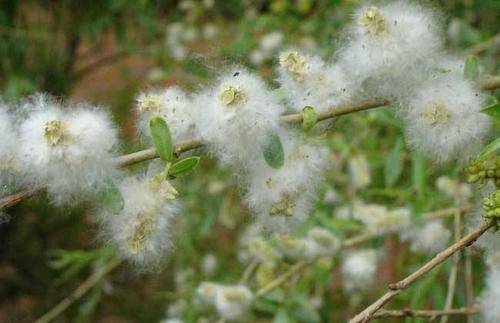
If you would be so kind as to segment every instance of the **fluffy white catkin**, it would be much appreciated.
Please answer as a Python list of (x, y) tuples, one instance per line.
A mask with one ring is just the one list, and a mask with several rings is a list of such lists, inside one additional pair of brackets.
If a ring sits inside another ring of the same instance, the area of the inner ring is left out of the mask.
[(490, 269), (486, 279), (486, 290), (481, 297), (481, 310), (482, 316), (484, 323), (496, 323), (500, 321), (500, 309), (499, 305), (500, 293), (500, 269), (496, 268), (497, 269)]
[(217, 80), (214, 86), (195, 96), (194, 101), (194, 106), (198, 107), (195, 114), (200, 135), (207, 144), (210, 151), (224, 164), (237, 167), (240, 171), (255, 161), (262, 159), (262, 149), (268, 140), (269, 133), (275, 132), (280, 128), (279, 117), (284, 110), (279, 104), (262, 79), (241, 66), (236, 66)]
[(413, 147), (422, 151), (438, 162), (444, 162), (453, 159), (463, 160), (474, 155), (481, 146), (482, 141), (488, 132), (490, 127), (488, 116), (479, 112), (483, 105), (483, 96), (471, 83), (460, 76), (445, 73), (429, 79), (409, 93), (402, 101), (402, 106), (399, 113), (403, 116), (407, 140)]
[(353, 251), (347, 254), (343, 260), (341, 271), (343, 279), (343, 284), (345, 289), (350, 292), (367, 290), (372, 286), (377, 268), (377, 254), (375, 250), (371, 249), (364, 249)]
[(145, 137), (150, 138), (150, 119), (158, 116), (163, 118), (169, 126), (173, 140), (176, 142), (197, 137), (196, 125), (193, 117), (194, 109), (191, 101), (183, 91), (177, 87), (171, 87), (164, 90), (154, 90), (149, 92), (141, 93), (137, 99), (137, 110), (139, 115), (138, 122), (138, 131)]
[(328, 153), (325, 148), (311, 143), (303, 143), (293, 131), (280, 133), (285, 155), (285, 162), (281, 168), (275, 169), (262, 162), (250, 170), (248, 177), (248, 188), (245, 196), (245, 200), (255, 217), (265, 228), (285, 232), (290, 230), (307, 219), (311, 211), (312, 205), (316, 198), (317, 189), (323, 178), (323, 174), (328, 162)]
[(124, 207), (119, 214), (109, 214), (105, 212), (101, 216), (104, 226), (104, 237), (115, 245), (123, 257), (146, 269), (154, 268), (163, 258), (171, 247), (171, 228), (173, 219), (179, 212), (180, 208), (179, 203), (174, 200), (177, 193), (168, 181), (155, 181), (145, 176), (132, 176), (124, 179), (118, 186), (125, 202)]
[(348, 101), (351, 97), (351, 84), (348, 75), (339, 65), (327, 64), (319, 57), (314, 55), (306, 54), (296, 50), (288, 50), (283, 52), (279, 55), (278, 80), (281, 85), (281, 89), (286, 93), (286, 101), (291, 111), (296, 112), (300, 112), (305, 106), (311, 106), (318, 112), (324, 112), (329, 110), (335, 105)]
[(355, 12), (349, 38), (345, 45), (335, 54), (339, 64), (351, 75), (358, 85), (358, 88), (372, 96), (390, 97), (408, 88), (408, 83), (415, 84), (416, 80), (412, 79), (421, 65), (441, 51), (443, 44), (440, 27), (439, 18), (434, 11), (412, 1), (401, 0), (384, 4), (378, 7), (369, 3), (363, 5)]
[(72, 108), (63, 106), (50, 98), (38, 95), (23, 107), (29, 114), (19, 127), (18, 163), (28, 185), (39, 187), (46, 187), (49, 196), (54, 203), (63, 204), (80, 201), (95, 195), (102, 187), (108, 178), (116, 172), (116, 166), (113, 160), (118, 142), (117, 131), (107, 114), (95, 107), (85, 104), (75, 104)]

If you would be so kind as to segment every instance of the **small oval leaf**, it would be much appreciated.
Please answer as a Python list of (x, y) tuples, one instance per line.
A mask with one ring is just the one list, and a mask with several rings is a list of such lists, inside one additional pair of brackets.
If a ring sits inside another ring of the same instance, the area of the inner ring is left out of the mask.
[(263, 148), (263, 154), (264, 158), (269, 166), (273, 168), (281, 168), (284, 164), (284, 153), (282, 144), (279, 135), (273, 132), (269, 137), (267, 145)]
[(486, 156), (497, 151), (498, 150), (500, 150), (500, 137), (499, 137), (485, 147), (483, 149), (480, 153), (478, 158), (481, 158)]
[(481, 110), (481, 112), (486, 114), (490, 116), (495, 118), (500, 119), (500, 102), (497, 102)]
[(310, 131), (315, 125), (317, 123), (318, 117), (318, 116), (316, 112), (313, 107), (309, 106), (306, 106), (302, 111), (302, 129), (306, 132)]
[(124, 205), (124, 200), (119, 190), (111, 179), (108, 179), (105, 186), (99, 194), (99, 200), (101, 204), (109, 213), (113, 214), (117, 214), (123, 209)]
[(168, 161), (172, 160), (173, 154), (173, 147), (171, 135), (169, 128), (165, 120), (160, 117), (155, 117), (151, 119), (150, 124), (151, 133), (154, 145), (161, 159)]
[(466, 58), (464, 68), (464, 76), (467, 78), (474, 79), (478, 77), (479, 73), (479, 66), (478, 57), (473, 55), (471, 55)]
[(192, 170), (199, 164), (200, 158), (201, 157), (195, 156), (191, 157), (188, 157), (177, 162), (172, 165), (169, 170), (169, 175), (174, 176), (184, 175)]

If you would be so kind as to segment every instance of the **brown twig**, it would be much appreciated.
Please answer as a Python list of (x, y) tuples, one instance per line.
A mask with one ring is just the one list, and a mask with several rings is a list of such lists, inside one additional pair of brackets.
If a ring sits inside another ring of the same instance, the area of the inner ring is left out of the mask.
[[(448, 288), (445, 303), (444, 311), (450, 310), (452, 308), (456, 285), (458, 274), (458, 270), (460, 258), (460, 253), (453, 254), (453, 262), (448, 281)], [(454, 216), (454, 232), (455, 244), (459, 241), (461, 237), (461, 214), (459, 211), (455, 211)], [(448, 320), (448, 316), (444, 315), (441, 319), (441, 323), (446, 323)]]
[(434, 318), (440, 316), (463, 315), (472, 315), (478, 312), (478, 307), (467, 307), (465, 308), (454, 309), (446, 310), (415, 310), (411, 309), (395, 310), (380, 310), (371, 317), (374, 319), (380, 318), (397, 317), (425, 317)]
[[(323, 113), (318, 113), (318, 121), (329, 119), (356, 112), (376, 108), (390, 104), (387, 100), (365, 100), (363, 101), (351, 104), (345, 104), (332, 107), (330, 110)], [(157, 154), (154, 152), (154, 148), (150, 148), (142, 151), (119, 157), (117, 162), (122, 166), (128, 166), (140, 162), (156, 158)], [(496, 76), (488, 76), (479, 81), (480, 87), (484, 90), (490, 90), (500, 88), (500, 77)], [(20, 194), (20, 196), (27, 194), (23, 198), (8, 196), (0, 200), (0, 209), (12, 206), (23, 201), (25, 199), (34, 195), (29, 195), (25, 192), (20, 192), (13, 195)], [(302, 113), (295, 113), (280, 117), (282, 122), (294, 124), (302, 122)], [(185, 150), (176, 148), (177, 153), (200, 147), (203, 143), (198, 139), (192, 139), (185, 141), (190, 143)]]
[(71, 305), (77, 300), (81, 298), (84, 295), (102, 279), (106, 275), (116, 268), (121, 262), (121, 260), (117, 258), (114, 258), (98, 271), (95, 272), (90, 276), (71, 293), (70, 295), (66, 297), (48, 312), (34, 322), (37, 323), (47, 323), (53, 320), (57, 317)]
[(389, 285), (389, 291), (349, 321), (351, 323), (358, 323), (370, 321), (374, 314), (393, 299), (397, 295), (406, 289), (410, 285), (416, 281), (422, 276), (426, 274), (438, 265), (447, 260), (450, 256), (472, 244), (484, 233), (489, 229), (494, 226), (494, 223), (483, 223), (481, 226), (441, 252), (417, 270), (399, 282)]

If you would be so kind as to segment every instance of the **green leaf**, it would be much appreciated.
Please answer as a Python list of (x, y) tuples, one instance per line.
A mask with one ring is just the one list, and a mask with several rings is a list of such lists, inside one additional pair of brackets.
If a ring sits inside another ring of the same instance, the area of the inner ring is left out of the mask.
[(486, 114), (490, 116), (495, 118), (500, 119), (500, 102), (497, 102), (481, 110), (481, 112)]
[(411, 167), (411, 173), (412, 185), (417, 193), (419, 199), (423, 198), (426, 188), (427, 175), (426, 168), (427, 170), (426, 160), (424, 154), (418, 151), (414, 151), (412, 154)]
[(284, 164), (284, 153), (282, 144), (280, 138), (278, 134), (273, 133), (269, 137), (267, 145), (263, 148), (263, 154), (264, 158), (269, 166), (273, 168), (281, 168)]
[(150, 122), (150, 126), (153, 142), (160, 158), (166, 161), (172, 160), (173, 156), (173, 147), (171, 135), (169, 128), (165, 120), (160, 117), (153, 117)]
[(479, 66), (478, 57), (473, 55), (471, 55), (466, 58), (464, 68), (464, 76), (467, 78), (473, 79), (478, 77), (479, 73)]
[(316, 112), (313, 107), (309, 106), (306, 106), (302, 111), (302, 129), (306, 132), (307, 132), (313, 128), (317, 122), (318, 118), (318, 116)]
[(192, 157), (188, 157), (179, 161), (178, 161), (172, 165), (169, 169), (168, 175), (177, 176), (183, 175), (189, 172), (195, 168), (199, 163), (201, 157), (195, 156)]
[(99, 200), (102, 206), (110, 213), (114, 214), (119, 213), (123, 209), (124, 205), (124, 200), (119, 190), (116, 186), (112, 180), (108, 179), (106, 185), (99, 195)]
[(398, 137), (393, 147), (386, 160), (384, 173), (385, 175), (385, 181), (386, 187), (390, 187), (394, 185), (397, 181), (402, 173), (403, 167), (403, 141), (401, 137)]
[(294, 323), (295, 321), (291, 319), (285, 309), (282, 308), (278, 310), (273, 319), (273, 323)]
[(490, 154), (495, 152), (500, 149), (500, 137), (498, 137), (492, 142), (485, 147), (484, 147), (482, 151), (480, 152), (479, 157), (480, 158), (484, 157)]

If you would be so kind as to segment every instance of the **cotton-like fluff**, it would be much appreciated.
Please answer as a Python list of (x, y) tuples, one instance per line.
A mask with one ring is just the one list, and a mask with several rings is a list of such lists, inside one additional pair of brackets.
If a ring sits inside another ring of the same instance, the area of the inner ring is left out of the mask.
[(455, 200), (455, 203), (459, 204), (467, 202), (471, 198), (473, 194), (471, 185), (463, 183), (461, 183), (446, 176), (440, 176), (436, 181), (436, 185), (437, 189)]
[(279, 118), (283, 110), (262, 79), (242, 67), (234, 67), (217, 81), (213, 87), (197, 95), (194, 99), (194, 104), (196, 108), (197, 125), (201, 136), (211, 152), (215, 154), (223, 164), (240, 168), (244, 168), (255, 161), (262, 159), (262, 149), (268, 142), (270, 134), (279, 130)]
[(322, 257), (332, 257), (340, 248), (341, 244), (340, 240), (329, 231), (322, 228), (316, 227), (309, 230), (306, 238), (296, 238), (286, 235), (279, 236), (277, 242), (280, 249), (287, 257), (297, 260), (313, 260)]
[(402, 113), (405, 124), (405, 129), (408, 142), (417, 149), (422, 151), (432, 158), (439, 162), (444, 162), (456, 158), (463, 160), (473, 155), (481, 146), (482, 141), (489, 131), (490, 125), (488, 116), (480, 112), (483, 101), (482, 94), (467, 81), (460, 77), (445, 74), (439, 77), (424, 82), (406, 97), (402, 103)]
[(14, 176), (18, 167), (15, 159), (18, 145), (17, 140), (17, 135), (14, 129), (13, 121), (8, 112), (6, 106), (0, 103), (0, 176), (0, 197), (7, 193), (11, 184), (13, 184)]
[(307, 219), (316, 198), (317, 189), (322, 180), (328, 159), (328, 153), (325, 148), (311, 143), (304, 144), (291, 133), (281, 133), (285, 157), (284, 165), (279, 169), (272, 168), (263, 162), (257, 165), (249, 172), (248, 189), (245, 195), (245, 201), (258, 221), (268, 230), (282, 232), (290, 231)]
[(441, 221), (437, 220), (427, 222), (423, 227), (422, 227), (415, 231), (410, 234), (411, 246), (411, 250), (415, 252), (423, 253), (428, 254), (434, 254), (444, 249), (447, 245), (449, 241), (451, 234), (450, 230), (445, 227)]
[(162, 259), (171, 247), (171, 227), (175, 217), (180, 211), (179, 203), (175, 201), (177, 193), (168, 181), (160, 181), (152, 180), (145, 176), (127, 177), (118, 186), (124, 201), (124, 206), (121, 212), (117, 214), (104, 213), (102, 217), (105, 228), (105, 238), (115, 245), (123, 257), (130, 260), (146, 269), (154, 268)]
[(486, 290), (481, 297), (481, 312), (483, 319), (484, 323), (496, 323), (500, 321), (500, 309), (499, 305), (500, 293), (500, 269), (496, 269), (494, 270), (490, 270), (487, 276), (485, 286)]
[(248, 287), (241, 285), (235, 286), (220, 286), (217, 291), (215, 301), (215, 306), (220, 316), (225, 319), (231, 321), (237, 320), (242, 318), (246, 312), (251, 303), (253, 298), (253, 294)]
[(29, 111), (29, 116), (20, 124), (18, 143), (18, 163), (21, 167), (28, 185), (36, 187), (45, 187), (51, 200), (57, 204), (63, 204), (80, 201), (94, 196), (99, 192), (109, 177), (116, 173), (115, 150), (118, 144), (117, 131), (106, 113), (92, 106), (85, 104), (76, 104), (74, 108), (64, 107), (54, 101), (40, 95), (25, 105), (24, 109)]
[(242, 318), (253, 300), (253, 294), (247, 286), (240, 285), (227, 286), (209, 282), (204, 282), (197, 288), (197, 294), (204, 304), (213, 305), (216, 309), (219, 315), (224, 319), (231, 321), (238, 320)]
[(283, 52), (279, 55), (278, 80), (286, 94), (287, 102), (292, 111), (299, 112), (306, 106), (311, 106), (318, 112), (325, 112), (331, 110), (334, 106), (347, 101), (351, 98), (352, 91), (349, 76), (339, 65), (331, 64), (326, 64), (320, 57), (303, 53), (295, 50), (289, 50)]
[(392, 210), (388, 210), (385, 206), (372, 204), (365, 204), (360, 202), (354, 203), (353, 212), (353, 218), (359, 220), (365, 224), (367, 230), (376, 234), (380, 235), (393, 232), (397, 232), (408, 228), (411, 223), (411, 212), (406, 208), (400, 208)]
[(164, 119), (169, 126), (174, 142), (190, 139), (197, 136), (196, 126), (193, 115), (193, 107), (191, 102), (185, 93), (179, 87), (171, 87), (162, 91), (154, 91), (142, 93), (137, 100), (137, 108), (139, 116), (138, 123), (138, 130), (143, 135), (150, 138), (150, 120), (154, 117), (160, 117)]
[(345, 289), (350, 292), (367, 290), (372, 286), (377, 268), (377, 254), (375, 250), (371, 249), (364, 249), (350, 252), (343, 260), (341, 271), (343, 278), (343, 284)]
[(415, 75), (414, 71), (420, 68), (430, 57), (434, 57), (443, 47), (439, 18), (434, 11), (412, 1), (394, 1), (378, 7), (371, 4), (366, 4), (360, 7), (354, 14), (349, 40), (338, 52), (338, 62), (356, 81), (360, 88), (364, 88), (372, 96), (392, 97), (399, 92), (405, 91), (419, 80), (411, 79)]

